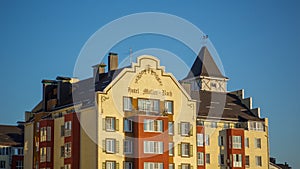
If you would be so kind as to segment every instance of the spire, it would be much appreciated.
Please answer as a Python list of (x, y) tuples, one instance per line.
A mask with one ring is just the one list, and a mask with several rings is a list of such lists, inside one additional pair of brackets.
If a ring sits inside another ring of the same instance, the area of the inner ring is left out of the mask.
[(188, 79), (201, 76), (211, 77), (222, 78), (226, 78), (221, 72), (210, 53), (206, 46), (205, 46), (203, 47), (202, 47), (190, 70), (186, 78), (184, 79)]

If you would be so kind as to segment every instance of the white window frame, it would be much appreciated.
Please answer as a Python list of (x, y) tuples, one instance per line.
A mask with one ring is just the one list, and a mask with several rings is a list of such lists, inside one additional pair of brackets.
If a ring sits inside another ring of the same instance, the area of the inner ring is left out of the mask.
[(184, 157), (189, 157), (190, 155), (190, 143), (181, 143), (181, 156)]
[(72, 126), (72, 121), (66, 121), (64, 127), (65, 125), (64, 129), (65, 127), (64, 136), (66, 137), (71, 136)]
[(144, 153), (147, 154), (163, 154), (163, 148), (164, 150), (163, 142), (157, 141), (144, 141)]
[(124, 141), (124, 154), (132, 154), (133, 152), (133, 144), (132, 140), (126, 139)]
[(163, 132), (163, 120), (146, 119), (144, 119), (144, 120), (144, 131), (147, 132)]
[(256, 166), (262, 166), (262, 156), (255, 156)]
[(210, 144), (210, 135), (209, 134), (205, 134), (205, 146), (209, 146)]
[(169, 150), (169, 156), (174, 156), (174, 142), (169, 142), (169, 148), (168, 146)]
[(170, 135), (174, 135), (174, 122), (173, 121), (169, 121), (168, 124), (168, 134)]
[(159, 111), (159, 100), (151, 99), (138, 99), (138, 109), (139, 111), (143, 111), (147, 113), (148, 112), (154, 112), (158, 113)]
[(123, 110), (126, 111), (132, 111), (132, 98), (130, 97), (123, 97)]
[(105, 147), (106, 153), (112, 153), (112, 154), (116, 153), (116, 140), (114, 139), (108, 138), (106, 139), (105, 140)]
[(105, 164), (105, 168), (108, 169), (116, 169), (116, 162), (114, 161), (106, 161)]
[(144, 169), (163, 169), (164, 167), (163, 168), (163, 163), (153, 162), (144, 162)]
[(190, 134), (190, 128), (191, 126), (189, 122), (181, 122), (180, 125), (180, 130), (181, 136), (189, 136)]
[(235, 149), (241, 149), (242, 147), (242, 137), (240, 136), (232, 136), (232, 148)]
[(188, 164), (181, 164), (181, 169), (190, 169), (190, 166), (192, 165)]
[(47, 147), (41, 147), (40, 150), (40, 160), (41, 164), (42, 162), (46, 162), (47, 158)]
[(261, 147), (261, 138), (255, 138), (255, 148), (257, 148), (261, 149), (262, 145)]
[(173, 114), (173, 101), (165, 101), (164, 105), (165, 103), (165, 113), (169, 114)]
[(234, 154), (232, 155), (233, 157), (233, 167), (242, 167), (242, 154)]
[(204, 134), (202, 133), (197, 133), (197, 146), (199, 147), (203, 147), (204, 145)]
[(108, 131), (116, 131), (116, 118), (114, 117), (106, 117), (105, 120), (105, 130)]
[(203, 166), (204, 164), (204, 153), (202, 152), (197, 152), (197, 165), (199, 166)]
[(64, 158), (69, 158), (73, 155), (71, 155), (72, 151), (72, 143), (70, 142), (68, 142), (64, 144)]

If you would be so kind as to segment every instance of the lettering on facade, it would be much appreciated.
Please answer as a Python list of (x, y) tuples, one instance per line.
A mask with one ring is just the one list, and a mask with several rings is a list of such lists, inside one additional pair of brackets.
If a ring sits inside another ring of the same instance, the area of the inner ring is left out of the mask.
[(147, 68), (138, 73), (137, 77), (136, 75), (135, 83), (138, 84), (139, 80), (145, 75), (148, 74), (154, 76), (155, 79), (159, 84), (161, 86), (163, 85), (162, 82), (161, 78), (159, 76), (154, 70), (149, 67), (150, 68)]
[(128, 93), (131, 94), (135, 94), (150, 95), (164, 96), (168, 96), (172, 97), (172, 91), (168, 91), (163, 89), (149, 89), (145, 88), (141, 90), (142, 89), (136, 88), (134, 88), (128, 87)]

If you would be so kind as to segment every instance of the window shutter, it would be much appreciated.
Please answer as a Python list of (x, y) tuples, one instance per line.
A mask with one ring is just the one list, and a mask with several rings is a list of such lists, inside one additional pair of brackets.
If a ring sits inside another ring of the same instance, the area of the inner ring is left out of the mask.
[(178, 165), (178, 169), (181, 169), (182, 168), (181, 165)]
[(193, 157), (193, 145), (190, 145), (190, 149), (189, 153), (190, 157)]
[(106, 140), (102, 140), (102, 149), (104, 153), (106, 150)]
[(104, 162), (102, 162), (102, 169), (106, 169), (106, 163)]
[(178, 144), (178, 156), (181, 156), (182, 152), (181, 154), (181, 144)]
[(119, 119), (114, 119), (116, 120), (115, 125), (116, 132), (117, 131), (119, 131)]
[(191, 124), (188, 126), (190, 127), (189, 134), (191, 136), (193, 136), (193, 125)]
[(116, 153), (119, 153), (119, 141), (116, 140)]
[(106, 130), (106, 119), (104, 117), (102, 120), (102, 126), (103, 130)]
[(181, 135), (181, 123), (178, 123), (178, 134)]
[(119, 163), (116, 163), (116, 169), (119, 169)]

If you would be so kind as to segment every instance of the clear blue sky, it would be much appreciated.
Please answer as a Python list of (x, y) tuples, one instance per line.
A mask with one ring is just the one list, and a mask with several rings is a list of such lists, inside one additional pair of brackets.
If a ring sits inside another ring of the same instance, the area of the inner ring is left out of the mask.
[[(217, 50), (223, 63), (226, 74), (230, 79), (229, 84), (229, 90), (245, 89), (246, 96), (253, 96), (254, 106), (261, 107), (262, 115), (270, 119), (270, 133), (271, 155), (276, 157), (281, 162), (287, 161), (295, 168), (300, 168), (300, 163), (298, 158), (300, 138), (298, 125), (300, 116), (299, 91), (300, 84), (299, 75), (300, 51), (300, 4), (298, 0), (264, 1), (259, 0), (243, 1), (185, 1), (180, 3), (172, 1), (115, 1), (111, 2), (89, 1), (22, 1), (0, 0), (0, 52), (1, 62), (0, 73), (1, 79), (0, 90), (1, 96), (0, 100), (1, 110), (0, 124), (14, 124), (19, 120), (23, 120), (24, 111), (32, 109), (41, 99), (41, 79), (54, 79), (57, 75), (72, 76), (75, 62), (80, 50), (88, 38), (101, 27), (113, 20), (126, 15), (139, 12), (161, 12), (173, 14), (188, 20), (194, 24), (207, 34)], [(127, 42), (126, 46), (115, 52), (128, 54), (128, 46), (132, 46), (133, 50), (148, 47), (165, 47), (160, 43), (156, 43), (152, 40), (147, 41), (146, 45), (134, 44), (135, 40)]]

